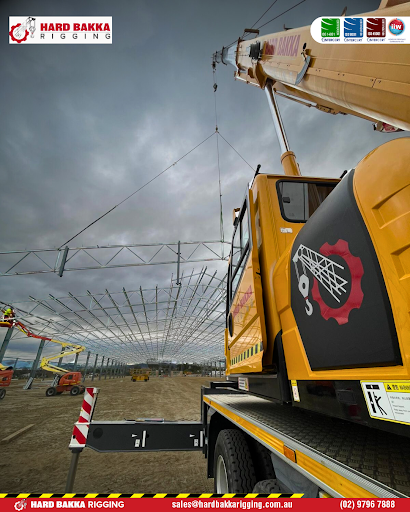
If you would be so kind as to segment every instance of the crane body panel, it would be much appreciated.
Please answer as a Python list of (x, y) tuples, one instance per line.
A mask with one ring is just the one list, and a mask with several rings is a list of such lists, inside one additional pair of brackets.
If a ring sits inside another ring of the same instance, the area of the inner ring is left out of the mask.
[[(256, 174), (236, 217), (228, 273), (225, 343), (227, 373), (241, 390), (298, 407), (404, 435), (410, 436), (410, 407), (407, 394), (410, 384), (410, 138), (403, 138), (391, 141), (374, 150), (341, 179), (303, 177), (288, 143), (274, 97), (282, 93), (300, 102), (316, 102), (319, 110), (333, 114), (350, 114), (405, 130), (410, 130), (410, 53), (406, 45), (328, 45), (318, 43), (311, 37), (309, 26), (238, 42), (236, 47), (224, 49), (214, 56), (214, 61), (234, 64), (236, 78), (266, 90), (282, 152), (281, 160), (286, 175)], [(366, 15), (389, 16), (410, 16), (410, 3), (401, 3)], [(291, 167), (283, 163), (289, 154), (293, 155)]]

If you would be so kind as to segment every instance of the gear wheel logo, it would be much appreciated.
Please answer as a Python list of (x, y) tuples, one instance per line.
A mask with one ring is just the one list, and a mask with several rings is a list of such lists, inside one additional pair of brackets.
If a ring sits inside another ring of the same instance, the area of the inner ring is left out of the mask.
[(29, 34), (29, 32), (27, 29), (19, 28), (23, 26), (19, 23), (11, 27), (11, 29), (9, 33), (11, 39), (16, 42), (19, 43), (26, 41)]
[(342, 258), (346, 263), (350, 272), (351, 280), (351, 287), (349, 296), (346, 302), (340, 308), (332, 308), (325, 303), (319, 291), (318, 281), (315, 277), (312, 291), (312, 298), (318, 303), (322, 317), (326, 320), (333, 318), (341, 325), (348, 323), (350, 312), (354, 309), (360, 309), (364, 296), (361, 286), (361, 280), (364, 274), (363, 266), (360, 258), (352, 255), (349, 249), (349, 245), (345, 240), (339, 239), (337, 243), (333, 246), (326, 243), (321, 247), (319, 251), (323, 256), (327, 257), (331, 255), (336, 255)]
[(16, 511), (21, 511), (25, 509), (27, 505), (26, 500), (24, 499), (20, 501), (14, 503), (14, 507)]

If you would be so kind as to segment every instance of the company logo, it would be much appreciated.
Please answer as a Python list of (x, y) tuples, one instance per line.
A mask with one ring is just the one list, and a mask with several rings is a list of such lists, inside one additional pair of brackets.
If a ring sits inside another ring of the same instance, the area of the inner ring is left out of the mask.
[(376, 38), (378, 37), (383, 38), (386, 36), (386, 18), (367, 18), (366, 24), (367, 32), (367, 38)]
[(347, 38), (359, 38), (363, 37), (363, 19), (361, 18), (346, 18), (344, 21), (344, 37)]
[(31, 38), (35, 37), (34, 36), (35, 29), (35, 18), (31, 17), (27, 17), (27, 19), (22, 23), (17, 23), (16, 25), (12, 26), (10, 32), (9, 30), (9, 35), (12, 41), (19, 43), (26, 41), (31, 32)]
[(9, 44), (112, 44), (112, 17), (97, 17), (89, 16), (83, 17), (63, 16), (57, 17), (31, 16), (27, 17), (9, 16)]
[(340, 37), (340, 22), (339, 18), (322, 18), (321, 23), (321, 36), (324, 37)]
[(14, 503), (14, 507), (16, 511), (21, 511), (25, 509), (27, 505), (26, 500), (24, 499), (20, 501)]
[(388, 27), (390, 32), (394, 35), (398, 35), (402, 34), (405, 28), (403, 21), (397, 18), (390, 21), (390, 22)]
[(276, 55), (281, 56), (294, 57), (298, 55), (298, 50), (300, 39), (300, 35), (295, 35), (293, 36), (286, 36), (278, 38), (272, 38), (265, 43), (264, 55)]
[[(299, 290), (305, 300), (305, 311), (308, 316), (313, 315), (313, 307), (309, 299), (310, 280), (307, 271), (313, 276), (312, 298), (319, 306), (321, 315), (326, 321), (333, 317), (339, 325), (348, 324), (350, 312), (354, 309), (360, 309), (364, 296), (361, 286), (361, 280), (364, 274), (363, 266), (360, 258), (352, 255), (345, 240), (339, 239), (337, 243), (333, 246), (326, 243), (319, 249), (319, 253), (303, 245), (299, 246), (293, 258), (297, 277)], [(340, 306), (335, 308), (326, 303), (322, 296), (321, 289), (327, 291)], [(338, 256), (344, 260), (346, 267), (329, 258), (330, 255)], [(342, 276), (342, 272), (348, 270), (350, 276), (350, 282)], [(301, 264), (303, 274), (299, 272), (297, 263)], [(348, 292), (350, 283), (350, 292)]]

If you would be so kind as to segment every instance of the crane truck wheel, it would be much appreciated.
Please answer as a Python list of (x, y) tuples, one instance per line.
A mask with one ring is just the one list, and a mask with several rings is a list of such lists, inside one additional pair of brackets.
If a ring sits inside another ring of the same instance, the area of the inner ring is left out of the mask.
[(73, 386), (70, 391), (70, 395), (75, 396), (81, 393), (81, 390), (79, 386)]
[(1, 389), (0, 392), (0, 400), (4, 399), (5, 395), (6, 395), (6, 391), (5, 389)]
[(214, 458), (214, 484), (215, 492), (219, 494), (232, 493), (248, 493), (252, 491), (256, 483), (256, 477), (251, 455), (245, 436), (241, 431), (233, 429), (227, 429), (221, 431), (218, 436), (215, 447)]
[(46, 396), (49, 397), (55, 396), (57, 393), (57, 391), (55, 387), (50, 387), (48, 388), (47, 388), (46, 392)]
[(255, 473), (257, 482), (263, 481), (274, 480), (276, 477), (271, 458), (270, 451), (257, 441), (249, 436), (248, 435), (247, 439), (253, 463), (255, 469)]
[(253, 490), (253, 493), (260, 494), (273, 494), (280, 493), (282, 492), (278, 484), (277, 483), (276, 479), (271, 479), (267, 480), (259, 481), (256, 485)]

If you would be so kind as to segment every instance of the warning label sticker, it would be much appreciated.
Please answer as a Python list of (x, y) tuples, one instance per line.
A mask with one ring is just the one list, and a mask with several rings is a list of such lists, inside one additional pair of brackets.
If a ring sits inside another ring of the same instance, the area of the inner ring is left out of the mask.
[(299, 402), (300, 402), (300, 398), (298, 389), (297, 382), (296, 380), (291, 380), (291, 383), (293, 395), (294, 401)]
[(372, 418), (398, 422), (406, 424), (410, 424), (410, 381), (382, 382), (366, 382), (362, 381), (361, 385), (370, 415)]

